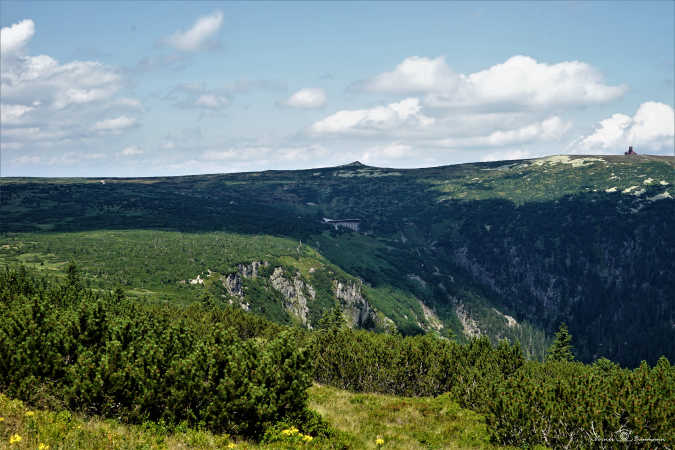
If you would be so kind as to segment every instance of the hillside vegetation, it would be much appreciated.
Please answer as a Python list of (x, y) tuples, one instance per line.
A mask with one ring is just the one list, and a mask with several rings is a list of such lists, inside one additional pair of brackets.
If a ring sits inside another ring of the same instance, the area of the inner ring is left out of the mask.
[[(474, 336), (487, 335), (495, 345), (502, 338), (520, 342), (527, 358), (542, 359), (560, 322), (568, 323), (578, 359), (588, 362), (605, 357), (634, 368), (644, 359), (653, 365), (661, 355), (674, 358), (673, 299), (675, 288), (675, 236), (672, 232), (675, 213), (675, 158), (644, 156), (556, 156), (543, 159), (470, 164), (413, 170), (375, 168), (357, 164), (322, 169), (139, 179), (1, 179), (0, 261), (26, 264), (61, 274), (71, 259), (81, 266), (84, 284), (99, 289), (122, 287), (127, 295), (158, 301), (188, 303), (209, 296), (214, 303), (236, 304), (280, 323), (314, 327), (323, 313), (338, 304), (353, 326), (380, 331), (398, 331), (406, 335), (432, 333), (466, 342)], [(320, 222), (322, 218), (361, 218), (361, 232), (332, 230)]]
[[(309, 389), (309, 406), (320, 413), (330, 425), (342, 432), (340, 440), (331, 441), (315, 439), (307, 442), (296, 435), (280, 436), (285, 439), (271, 443), (259, 443), (237, 437), (181, 426), (171, 429), (164, 424), (146, 422), (140, 425), (123, 424), (116, 420), (84, 416), (63, 411), (57, 412), (33, 408), (19, 400), (11, 400), (0, 393), (0, 445), (6, 445), (14, 435), (22, 439), (10, 447), (17, 449), (36, 449), (41, 444), (50, 448), (87, 449), (220, 449), (224, 448), (247, 449), (320, 448), (328, 449), (349, 446), (356, 449), (378, 448), (401, 449), (447, 448), (452, 449), (503, 448), (490, 443), (483, 416), (462, 408), (449, 398), (406, 398), (372, 394), (356, 394), (324, 386), (314, 386)], [(376, 439), (382, 439), (383, 444), (379, 447)]]
[[(40, 424), (31, 416), (24, 420), (16, 419), (18, 404), (1, 396), (2, 414), (11, 415), (11, 422), (0, 424), (0, 430), (12, 445), (21, 442), (20, 430), (27, 430), (31, 445), (45, 436), (70, 438), (69, 411), (150, 427), (159, 445), (170, 431), (178, 439), (192, 439), (196, 428), (205, 443), (247, 440), (284, 447), (363, 448), (391, 443), (391, 447), (443, 447), (500, 445), (586, 448), (598, 442), (651, 442), (670, 447), (675, 440), (672, 424), (675, 419), (675, 369), (664, 356), (652, 367), (643, 362), (637, 370), (622, 369), (607, 359), (590, 366), (568, 360), (565, 339), (555, 341), (559, 349), (544, 363), (525, 360), (520, 347), (503, 340), (496, 347), (485, 337), (462, 344), (430, 334), (409, 337), (350, 329), (339, 307), (322, 316), (314, 332), (295, 326), (280, 326), (234, 306), (215, 305), (209, 299), (187, 306), (171, 303), (163, 305), (126, 298), (121, 290), (102, 292), (84, 288), (76, 268), (71, 264), (63, 281), (29, 272), (22, 266), (0, 272), (0, 393), (52, 411)], [(313, 402), (309, 397), (312, 380), (353, 392), (374, 393), (421, 398), (359, 396), (316, 387)], [(132, 428), (133, 440), (152, 438)], [(100, 434), (102, 428), (94, 424), (92, 434)], [(346, 407), (345, 400), (361, 407)], [(88, 440), (88, 434), (74, 434)]]

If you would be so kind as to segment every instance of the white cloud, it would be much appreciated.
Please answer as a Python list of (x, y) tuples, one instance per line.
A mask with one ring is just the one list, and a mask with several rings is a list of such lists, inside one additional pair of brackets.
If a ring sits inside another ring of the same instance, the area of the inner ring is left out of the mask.
[(76, 61), (65, 64), (60, 64), (54, 59), (46, 55), (33, 56), (25, 56), (2, 64), (1, 79), (3, 98), (3, 102), (12, 102), (27, 104), (38, 102), (46, 107), (49, 106), (55, 109), (62, 109), (71, 105), (85, 104), (109, 98), (121, 87), (121, 78), (116, 72), (100, 63), (88, 61)]
[(499, 130), (494, 131), (484, 136), (479, 136), (459, 138), (447, 138), (436, 142), (436, 144), (445, 147), (498, 147), (519, 144), (523, 144), (535, 142), (552, 141), (560, 139), (564, 134), (571, 127), (571, 123), (563, 121), (559, 116), (553, 116), (542, 121), (531, 123), (515, 129)]
[(71, 152), (67, 152), (59, 156), (50, 158), (47, 162), (48, 165), (55, 166), (53, 165), (70, 166), (75, 165), (85, 161), (89, 161), (102, 160), (107, 158), (106, 154), (100, 153), (85, 153)]
[(0, 31), (0, 54), (7, 56), (23, 49), (23, 48), (32, 37), (35, 32), (34, 22), (29, 18), (8, 27), (3, 27)]
[(389, 144), (379, 145), (367, 148), (360, 158), (361, 161), (367, 164), (380, 164), (384, 161), (399, 160), (412, 157), (416, 152), (412, 145), (405, 144), (398, 142), (394, 142)]
[(35, 107), (23, 105), (0, 103), (0, 124), (4, 125), (21, 123), (25, 115), (31, 111), (35, 109)]
[[(42, 149), (88, 148), (93, 145), (100, 146), (99, 140), (106, 132), (116, 134), (126, 127), (134, 125), (137, 120), (118, 115), (121, 108), (142, 111), (142, 106), (138, 100), (128, 97), (115, 98), (116, 94), (124, 87), (125, 81), (119, 70), (96, 61), (81, 61), (61, 62), (48, 55), (30, 55), (25, 52), (26, 43), (35, 32), (33, 21), (27, 20), (2, 30), (2, 63), (0, 67), (0, 118), (2, 125), (0, 136), (0, 146), (9, 151), (25, 148), (29, 150)], [(96, 122), (102, 116), (116, 118)], [(52, 161), (43, 157), (42, 162)]]
[(11, 160), (10, 162), (14, 164), (21, 165), (31, 165), (38, 164), (41, 162), (41, 158), (38, 156), (31, 156), (23, 155), (18, 157)]
[(367, 109), (355, 110), (345, 110), (339, 111), (311, 125), (309, 131), (313, 134), (375, 134), (400, 128), (421, 129), (431, 126), (435, 120), (421, 113), (422, 108), (418, 98), (408, 98), (399, 102)]
[(143, 110), (143, 107), (141, 103), (138, 99), (126, 97), (117, 99), (113, 102), (113, 106), (120, 106), (132, 109)]
[(285, 104), (292, 107), (310, 109), (315, 108), (319, 108), (325, 105), (326, 101), (326, 94), (321, 88), (305, 88), (296, 92), (286, 100)]
[(185, 109), (199, 109), (213, 111), (221, 110), (227, 107), (231, 104), (231, 95), (230, 90), (225, 88), (213, 89), (209, 89), (202, 83), (183, 83), (173, 87), (164, 97), (165, 100), (173, 101), (174, 106)]
[(125, 147), (120, 153), (120, 155), (125, 156), (135, 156), (140, 155), (144, 153), (144, 151), (138, 147), (133, 145), (131, 146)]
[(632, 121), (631, 117), (617, 112), (610, 117), (601, 121), (593, 134), (583, 138), (580, 144), (583, 148), (601, 148), (606, 149), (615, 146), (619, 141), (623, 139), (626, 133), (626, 129), (630, 127)]
[(600, 122), (593, 133), (574, 142), (570, 146), (570, 150), (576, 152), (601, 153), (609, 150), (613, 153), (625, 150), (629, 145), (633, 145), (638, 153), (642, 150), (670, 154), (675, 146), (675, 116), (673, 108), (667, 104), (656, 102), (646, 102), (641, 104), (633, 117), (618, 113)]
[(189, 52), (200, 50), (212, 44), (211, 38), (215, 35), (222, 25), (223, 21), (223, 14), (220, 10), (213, 13), (199, 18), (189, 30), (185, 31), (179, 31), (168, 37), (165, 41), (178, 50)]
[(201, 107), (209, 109), (221, 109), (229, 104), (229, 100), (225, 96), (221, 96), (212, 94), (202, 94), (195, 100), (194, 105), (198, 107)]
[(605, 85), (601, 74), (587, 63), (576, 61), (567, 61), (554, 64), (541, 63), (528, 56), (517, 55), (500, 64), (495, 65), (485, 70), (469, 74), (457, 74), (447, 65), (443, 57), (433, 59), (415, 56), (406, 59), (393, 70), (356, 84), (357, 89), (374, 92), (426, 94), (424, 101), (429, 106), (443, 108), (460, 108), (496, 105), (513, 109), (526, 108), (542, 109), (558, 106), (583, 105), (602, 103), (618, 98), (625, 93), (628, 87)]
[(109, 132), (116, 133), (134, 126), (137, 124), (137, 120), (135, 118), (131, 118), (124, 115), (118, 117), (109, 119), (102, 120), (95, 123), (92, 128), (94, 131), (105, 132)]
[(513, 160), (526, 159), (531, 158), (542, 155), (533, 153), (522, 149), (505, 149), (499, 151), (490, 153), (485, 155), (481, 157), (481, 161), (485, 162), (492, 161)]
[(424, 57), (412, 56), (402, 62), (391, 72), (385, 72), (370, 79), (356, 84), (356, 88), (368, 91), (394, 93), (423, 93), (437, 91), (449, 91), (456, 88), (460, 77), (448, 67), (443, 57), (432, 59)]

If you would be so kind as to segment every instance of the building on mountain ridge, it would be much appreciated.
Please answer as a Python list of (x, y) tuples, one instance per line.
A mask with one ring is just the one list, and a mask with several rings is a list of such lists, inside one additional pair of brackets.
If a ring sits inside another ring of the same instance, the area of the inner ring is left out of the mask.
[(634, 151), (632, 146), (629, 146), (629, 147), (628, 151), (624, 152), (624, 155), (636, 155), (638, 154)]
[(357, 232), (359, 231), (360, 219), (333, 219), (323, 218), (322, 223), (332, 226), (336, 231), (340, 227), (344, 227)]

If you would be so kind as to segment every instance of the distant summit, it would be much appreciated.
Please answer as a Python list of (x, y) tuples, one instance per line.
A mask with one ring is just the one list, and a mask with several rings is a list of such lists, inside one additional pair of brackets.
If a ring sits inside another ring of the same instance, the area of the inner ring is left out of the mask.
[(355, 161), (350, 163), (339, 166), (337, 167), (346, 168), (360, 168), (369, 167), (359, 161)]

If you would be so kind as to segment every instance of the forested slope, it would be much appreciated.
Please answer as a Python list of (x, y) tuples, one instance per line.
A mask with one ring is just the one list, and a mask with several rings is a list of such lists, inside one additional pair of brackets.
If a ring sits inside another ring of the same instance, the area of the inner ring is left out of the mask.
[[(373, 168), (357, 164), (323, 169), (140, 179), (0, 179), (3, 242), (0, 257), (7, 262), (20, 261), (54, 269), (63, 268), (70, 258), (80, 261), (86, 281), (102, 288), (119, 283), (135, 296), (192, 301), (207, 292), (219, 301), (237, 300), (222, 280), (238, 274), (249, 293), (238, 302), (282, 323), (298, 322), (311, 327), (326, 309), (338, 302), (357, 326), (384, 331), (394, 327), (408, 335), (422, 333), (455, 334), (461, 341), (480, 334), (521, 342), (527, 355), (540, 358), (561, 321), (568, 322), (579, 359), (591, 361), (603, 356), (629, 366), (674, 355), (673, 296), (675, 292), (674, 163), (673, 157), (578, 157), (559, 156), (533, 160), (495, 162), (409, 170)], [(322, 218), (361, 218), (360, 232), (332, 231), (320, 222)], [(267, 262), (270, 272), (254, 279), (241, 272), (240, 266)], [(189, 285), (197, 276), (206, 281), (210, 270), (215, 273), (210, 284)]]

